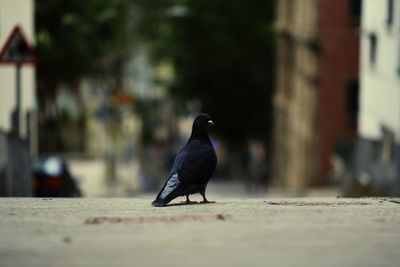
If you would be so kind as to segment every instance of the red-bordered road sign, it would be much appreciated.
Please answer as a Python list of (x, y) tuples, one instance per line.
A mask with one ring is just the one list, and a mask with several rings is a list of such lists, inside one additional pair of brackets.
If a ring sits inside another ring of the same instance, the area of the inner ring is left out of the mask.
[(35, 64), (36, 61), (33, 47), (26, 39), (20, 26), (16, 26), (12, 31), (1, 50), (0, 51), (0, 64), (14, 64), (18, 65), (27, 64)]

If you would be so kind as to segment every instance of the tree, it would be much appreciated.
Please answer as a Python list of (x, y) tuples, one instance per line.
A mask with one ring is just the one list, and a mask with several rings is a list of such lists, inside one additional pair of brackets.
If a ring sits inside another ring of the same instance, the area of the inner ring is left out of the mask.
[(43, 0), (36, 0), (36, 20), (38, 64), (37, 73), (39, 102), (43, 105), (51, 103), (60, 84), (67, 84), (73, 89), (78, 83), (84, 77), (120, 72), (123, 61), (127, 58), (128, 48), (131, 43), (132, 36), (129, 35), (129, 16), (128, 1), (119, 0), (87, 0), (83, 1), (75, 0), (64, 1), (60, 0), (51, 1)]
[(159, 43), (155, 48), (157, 53), (170, 58), (175, 68), (176, 79), (169, 93), (185, 101), (199, 99), (203, 105), (202, 110), (211, 114), (216, 121), (221, 135), (232, 144), (242, 144), (248, 136), (268, 138), (270, 133), (271, 117), (272, 94), (274, 79), (274, 35), (273, 31), (274, 9), (273, 1), (211, 0), (204, 0), (200, 1), (192, 0), (179, 3), (187, 10), (180, 16), (172, 16), (164, 22), (162, 29), (169, 34), (160, 35), (164, 41)]
[(175, 79), (169, 91), (172, 96), (181, 101), (199, 100), (202, 104), (202, 110), (211, 114), (218, 124), (219, 134), (232, 144), (242, 144), (248, 136), (269, 138), (271, 122), (272, 91), (274, 80), (274, 35), (273, 31), (274, 9), (274, 1), (252, 0), (248, 1), (236, 0), (88, 0), (53, 1), (37, 0), (37, 38), (39, 58), (38, 78), (39, 84), (39, 95), (51, 96), (60, 83), (74, 84), (83, 77), (97, 75), (115, 78), (114, 88), (118, 89), (123, 66), (128, 57), (129, 47), (135, 42), (150, 44), (155, 60), (170, 60), (175, 70)]

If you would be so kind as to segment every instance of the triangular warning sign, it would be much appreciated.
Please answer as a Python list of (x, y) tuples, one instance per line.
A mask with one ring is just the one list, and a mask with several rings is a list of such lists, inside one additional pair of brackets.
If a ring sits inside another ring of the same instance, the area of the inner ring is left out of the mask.
[(18, 64), (29, 63), (35, 63), (35, 58), (34, 54), (33, 49), (24, 36), (20, 27), (16, 26), (11, 33), (0, 52), (0, 63), (14, 63)]

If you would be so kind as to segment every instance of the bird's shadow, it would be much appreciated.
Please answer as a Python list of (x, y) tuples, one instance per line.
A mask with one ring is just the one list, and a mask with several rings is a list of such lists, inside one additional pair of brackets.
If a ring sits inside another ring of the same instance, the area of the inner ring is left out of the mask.
[(215, 204), (216, 202), (214, 201), (212, 202), (205, 202), (207, 203), (202, 202), (198, 202), (186, 203), (187, 202), (176, 203), (168, 204), (163, 207), (167, 207), (179, 206), (194, 205), (204, 205)]

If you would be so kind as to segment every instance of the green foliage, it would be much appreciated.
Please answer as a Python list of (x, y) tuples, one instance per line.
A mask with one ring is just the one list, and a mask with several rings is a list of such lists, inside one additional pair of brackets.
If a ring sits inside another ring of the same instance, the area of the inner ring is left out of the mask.
[(249, 136), (269, 137), (274, 69), (274, 36), (272, 24), (274, 19), (274, 1), (256, 0), (123, 0), (51, 0), (36, 0), (36, 23), (39, 60), (38, 76), (39, 84), (39, 93), (54, 87), (61, 82), (74, 84), (83, 77), (91, 75), (114, 76), (121, 76), (124, 61), (128, 59), (129, 48), (136, 42), (150, 45), (155, 59), (169, 60), (175, 68), (175, 79), (170, 91), (171, 95), (182, 101), (200, 100), (203, 106), (202, 111), (210, 113), (218, 125), (219, 133), (230, 142), (240, 144)]
[(199, 99), (203, 105), (202, 110), (211, 114), (217, 123), (220, 134), (230, 142), (238, 144), (243, 143), (248, 136), (257, 136), (268, 140), (270, 125), (272, 92), (274, 80), (274, 35), (273, 30), (274, 10), (273, 1), (211, 0), (192, 1), (180, 2), (187, 11), (181, 16), (171, 16), (158, 25), (158, 35), (162, 40), (155, 43), (155, 50), (158, 55), (163, 55), (171, 59), (175, 68), (176, 77), (175, 82), (170, 91), (172, 95), (184, 100)]
[(113, 69), (118, 59), (126, 55), (130, 42), (131, 37), (128, 33), (128, 16), (127, 1), (107, 0), (87, 0), (83, 1), (75, 0), (55, 0), (51, 1), (43, 0), (36, 0), (36, 11), (37, 51), (39, 59), (38, 72), (39, 90), (51, 90), (60, 83), (74, 84), (79, 81), (82, 77), (106, 73)]

